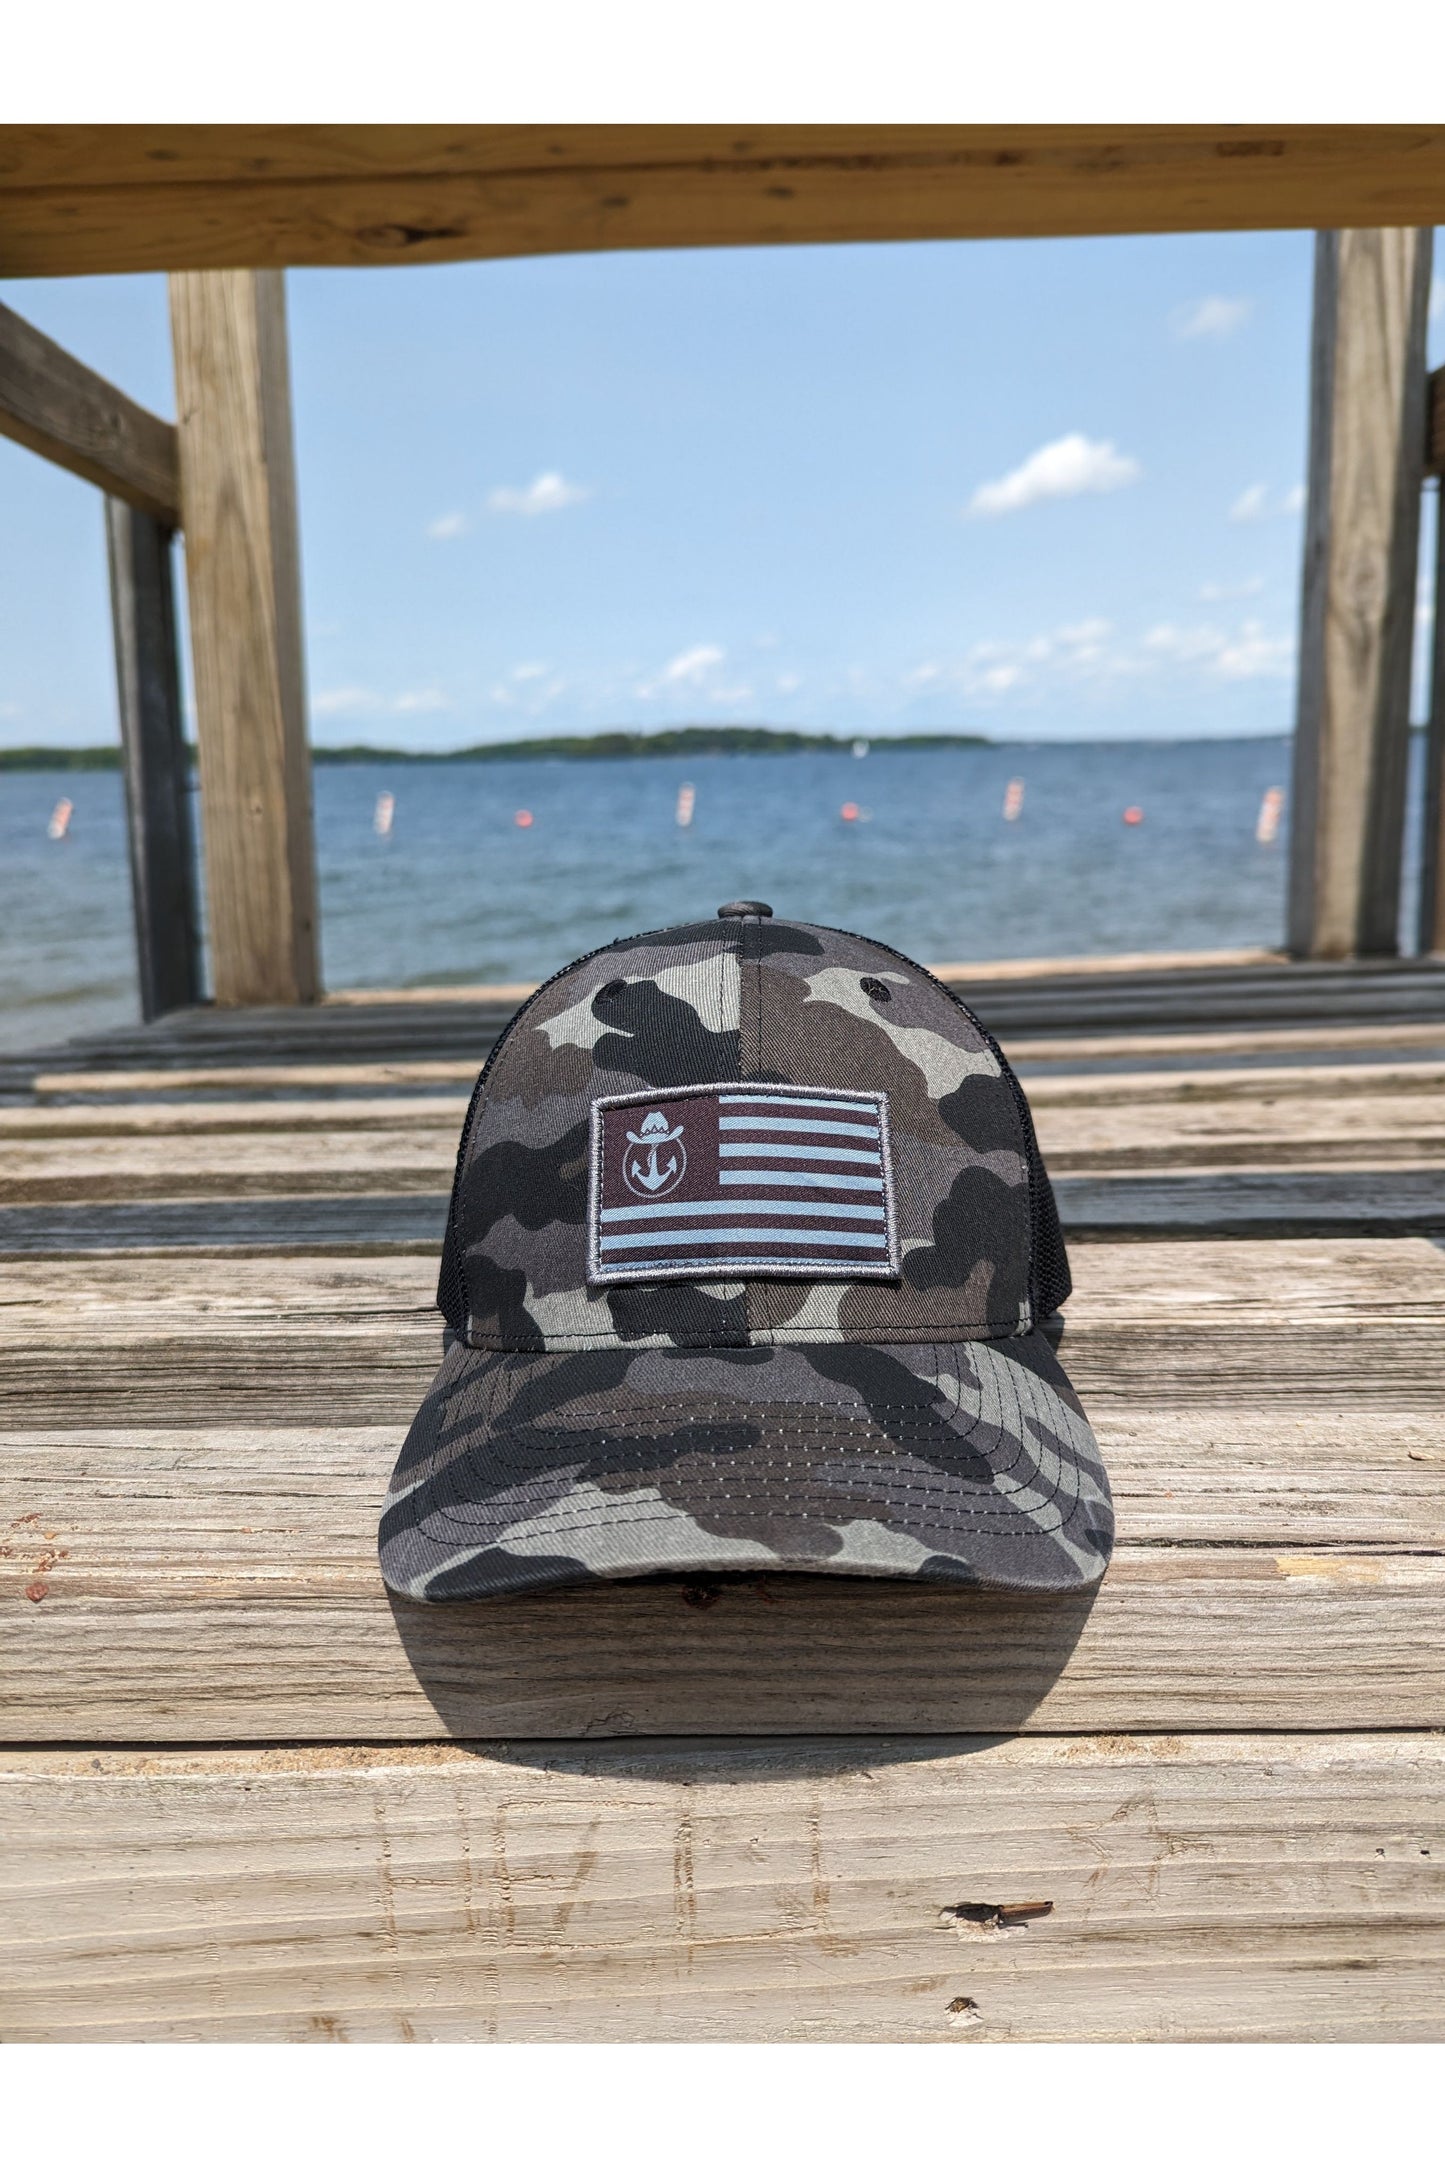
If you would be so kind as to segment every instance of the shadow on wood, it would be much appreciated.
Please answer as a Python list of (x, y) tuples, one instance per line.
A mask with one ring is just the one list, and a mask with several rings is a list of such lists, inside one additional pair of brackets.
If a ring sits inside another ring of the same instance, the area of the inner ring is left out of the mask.
[(516, 1702), (518, 1726), (531, 1735), (605, 1736), (795, 1728), (821, 1734), (936, 1727), (955, 1698), (960, 1728), (1003, 1733), (1021, 1728), (1061, 1677), (1089, 1618), (1097, 1591), (1069, 1598), (1013, 1598), (907, 1583), (792, 1574), (654, 1578), (523, 1597), (433, 1607), (391, 1598), (396, 1629), (419, 1686), (453, 1737), (508, 1734), (504, 1681)]

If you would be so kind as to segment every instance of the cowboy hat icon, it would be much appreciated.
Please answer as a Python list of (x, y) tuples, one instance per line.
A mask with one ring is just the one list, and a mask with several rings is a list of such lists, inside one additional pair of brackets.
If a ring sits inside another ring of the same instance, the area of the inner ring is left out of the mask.
[(652, 1110), (641, 1123), (641, 1133), (627, 1132), (628, 1142), (642, 1147), (661, 1146), (674, 1141), (683, 1135), (683, 1124), (669, 1130), (666, 1117), (659, 1110)]
[[(646, 1159), (630, 1153), (624, 1154), (622, 1168), (624, 1182), (633, 1193), (654, 1198), (666, 1194), (680, 1182), (687, 1164), (685, 1147), (681, 1143), (683, 1124), (670, 1128), (666, 1116), (655, 1108), (644, 1117), (639, 1132), (626, 1131), (628, 1143), (646, 1155)], [(659, 1150), (673, 1144), (677, 1147), (664, 1165), (659, 1165)]]

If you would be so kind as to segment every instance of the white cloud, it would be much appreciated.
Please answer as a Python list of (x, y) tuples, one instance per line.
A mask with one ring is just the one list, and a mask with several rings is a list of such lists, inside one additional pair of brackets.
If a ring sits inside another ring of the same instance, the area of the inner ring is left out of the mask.
[(1010, 690), (1022, 681), (1024, 673), (1019, 666), (1012, 664), (999, 664), (991, 667), (983, 673), (982, 684), (987, 691), (997, 694)]
[(545, 677), (549, 666), (540, 662), (523, 662), (514, 666), (510, 674), (513, 680), (520, 682), (526, 682)]
[(453, 511), (442, 515), (430, 522), (426, 530), (427, 536), (433, 540), (446, 541), (458, 538), (468, 531), (469, 523), (465, 514), (459, 511)]
[(1252, 523), (1270, 516), (1296, 516), (1305, 508), (1306, 492), (1304, 484), (1296, 484), (1272, 498), (1269, 486), (1261, 481), (1247, 486), (1230, 506), (1228, 517), (1234, 523)]
[(1438, 273), (1433, 276), (1430, 292), (1428, 313), (1431, 322), (1445, 321), (1445, 279)]
[(660, 682), (664, 685), (698, 685), (725, 660), (725, 651), (711, 644), (700, 644), (683, 651), (671, 659), (660, 672)]
[(487, 499), (488, 510), (499, 513), (514, 513), (529, 517), (560, 510), (586, 501), (591, 493), (587, 488), (567, 481), (560, 472), (551, 469), (536, 476), (532, 482), (522, 487), (499, 485), (491, 490)]
[(312, 712), (323, 715), (340, 715), (375, 707), (377, 703), (375, 695), (365, 688), (353, 686), (323, 690), (312, 698)]
[(1293, 665), (1295, 643), (1291, 636), (1269, 636), (1257, 621), (1247, 621), (1234, 638), (1223, 645), (1214, 659), (1212, 667), (1218, 675), (1235, 680), (1288, 675)]
[(782, 694), (790, 694), (800, 689), (804, 681), (802, 676), (795, 672), (785, 672), (776, 677), (776, 689)]
[(1112, 441), (1095, 441), (1075, 432), (1043, 445), (1016, 468), (997, 480), (980, 484), (967, 507), (972, 516), (999, 516), (1048, 499), (1112, 491), (1136, 481), (1143, 470), (1134, 458), (1119, 453)]
[(1262, 592), (1266, 583), (1262, 576), (1257, 576), (1235, 583), (1204, 583), (1199, 590), (1199, 599), (1206, 602), (1217, 602), (1248, 598)]
[(1211, 295), (1178, 307), (1171, 316), (1171, 325), (1176, 339), (1187, 340), (1204, 338), (1218, 341), (1229, 337), (1246, 322), (1252, 311), (1253, 302), (1246, 298)]
[(435, 687), (405, 691), (395, 700), (394, 706), (397, 713), (434, 713), (449, 709), (451, 704), (447, 697)]

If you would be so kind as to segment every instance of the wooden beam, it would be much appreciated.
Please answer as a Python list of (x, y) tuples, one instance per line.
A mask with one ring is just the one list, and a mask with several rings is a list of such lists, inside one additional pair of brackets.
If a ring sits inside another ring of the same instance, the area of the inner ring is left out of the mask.
[(85, 479), (172, 529), (180, 523), (177, 439), (175, 427), (145, 409), (8, 308), (0, 304), (0, 433)]
[(1430, 1736), (1086, 1737), (1066, 1742), (969, 1738), (568, 1747), (486, 1753), (454, 1746), (5, 1754), (0, 1760), (0, 2033), (12, 2041), (820, 2041), (1439, 2040), (1445, 1943), (1439, 1885), (1445, 1744)]
[(1292, 808), (1288, 943), (1296, 956), (1327, 958), (1397, 952), (1425, 394), (1425, 327), (1430, 278), (1432, 233), (1424, 229), (1322, 232), (1316, 246), (1309, 467)]
[(172, 575), (172, 533), (152, 516), (111, 496), (106, 501), (106, 524), (141, 1008), (145, 1021), (198, 1001), (201, 985), (189, 756), (183, 733)]
[(217, 1003), (289, 1005), (314, 1000), (319, 991), (314, 850), (300, 606), (299, 554), (282, 273), (232, 271), (179, 274), (170, 282), (213, 991)]
[(1439, 423), (1442, 442), (1435, 448), (1438, 456), (1436, 471), (1441, 477), (1435, 488), (1435, 554), (1429, 707), (1426, 731), (1425, 772), (1421, 818), (1421, 866), (1417, 937), (1418, 948), (1423, 955), (1445, 955), (1445, 369), (1432, 377), (1433, 411)]
[(1445, 129), (1437, 126), (420, 126), (11, 126), (0, 131), (0, 276), (301, 264), (376, 265), (603, 249), (1028, 235), (1424, 225), (1445, 217)]

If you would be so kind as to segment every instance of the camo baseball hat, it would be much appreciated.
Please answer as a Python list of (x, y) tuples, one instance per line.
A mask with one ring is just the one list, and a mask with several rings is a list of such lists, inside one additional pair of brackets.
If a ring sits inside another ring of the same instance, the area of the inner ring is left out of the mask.
[(843, 931), (775, 920), (766, 904), (726, 904), (714, 919), (623, 939), (576, 962), (532, 994), (498, 1040), (477, 1082), (462, 1132), (437, 1295), (447, 1328), (443, 1361), (399, 1457), (381, 1525), (382, 1573), (397, 1595), (436, 1603), (638, 1575), (777, 1571), (894, 1577), (1043, 1594), (1087, 1588), (1104, 1572), (1113, 1536), (1110, 1493), (1093, 1435), (1053, 1350), (1070, 1271), (1025, 1097), (994, 1040), (944, 985), (894, 949)]

